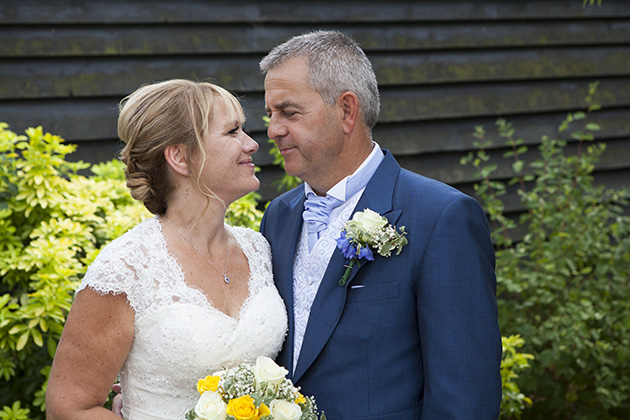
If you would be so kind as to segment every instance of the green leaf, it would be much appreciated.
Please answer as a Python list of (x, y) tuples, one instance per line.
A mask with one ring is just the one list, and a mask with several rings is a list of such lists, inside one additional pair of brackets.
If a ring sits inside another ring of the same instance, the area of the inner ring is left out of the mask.
[(43, 345), (43, 339), (41, 333), (36, 329), (32, 329), (31, 331), (31, 335), (35, 344), (39, 347), (42, 347)]
[(522, 172), (524, 163), (523, 161), (517, 161), (512, 164), (513, 171), (516, 173), (518, 173)]
[(21, 351), (26, 345), (28, 341), (28, 339), (30, 335), (28, 331), (25, 331), (19, 338), (16, 343), (16, 351)]
[(21, 332), (25, 330), (26, 327), (24, 325), (20, 324), (21, 325), (17, 325), (11, 328), (8, 332), (9, 335), (16, 335)]
[(573, 118), (576, 120), (581, 120), (586, 118), (586, 113), (581, 111), (573, 113)]

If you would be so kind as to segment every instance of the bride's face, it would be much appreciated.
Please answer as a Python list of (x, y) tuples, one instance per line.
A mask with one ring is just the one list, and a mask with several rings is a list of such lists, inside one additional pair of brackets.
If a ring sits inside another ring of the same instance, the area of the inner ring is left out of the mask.
[(228, 112), (225, 105), (221, 103), (214, 106), (211, 126), (202, 140), (206, 151), (206, 160), (200, 165), (202, 182), (215, 194), (228, 204), (252, 191), (256, 191), (260, 187), (260, 182), (255, 175), (255, 166), (252, 160), (252, 156), (258, 149), (258, 144), (243, 131), (242, 122), (235, 116)]

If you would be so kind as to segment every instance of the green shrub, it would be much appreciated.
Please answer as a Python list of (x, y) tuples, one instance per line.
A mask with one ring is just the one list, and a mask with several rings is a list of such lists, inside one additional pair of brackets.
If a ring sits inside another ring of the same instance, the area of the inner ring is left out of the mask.
[(41, 127), (28, 129), (25, 136), (19, 136), (9, 130), (6, 124), (0, 123), (0, 374), (0, 407), (5, 406), (0, 418), (25, 418), (28, 409), (33, 420), (43, 418), (46, 384), (52, 359), (73, 297), (73, 293), (86, 269), (100, 248), (148, 215), (143, 206), (131, 199), (121, 176), (122, 164), (116, 161), (92, 167), (95, 176), (88, 178), (76, 172), (89, 168), (89, 164), (66, 162), (65, 156), (74, 151), (76, 146), (64, 144), (63, 139), (48, 133), (44, 134)]
[(530, 360), (534, 359), (533, 355), (529, 354), (519, 353), (517, 349), (523, 346), (525, 342), (519, 335), (514, 335), (507, 337), (502, 337), (502, 349), (503, 351), (501, 365), (502, 389), (501, 419), (513, 418), (520, 419), (524, 409), (532, 404), (531, 399), (522, 393), (516, 381), (519, 376), (519, 372), (525, 370), (530, 367)]
[(16, 400), (11, 407), (5, 406), (1, 412), (0, 410), (0, 420), (29, 420), (29, 416), (30, 410), (22, 408), (20, 402)]
[[(507, 191), (505, 183), (490, 178), (497, 165), (490, 165), (483, 127), (476, 128), (479, 151), (462, 159), (462, 163), (475, 165), (482, 180), (475, 188), (496, 228), (493, 235), (497, 248), (497, 273), (500, 324), (503, 334), (520, 334), (526, 338), (525, 350), (535, 356), (536, 361), (520, 378), (521, 389), (534, 400), (532, 407), (523, 413), (526, 418), (581, 419), (630, 419), (630, 218), (627, 213), (630, 194), (628, 189), (608, 189), (594, 184), (592, 172), (606, 145), (593, 143), (594, 133), (600, 129), (599, 125), (590, 121), (591, 113), (600, 107), (592, 100), (597, 84), (590, 85), (586, 112), (573, 112), (560, 124), (557, 137), (568, 136), (570, 140), (543, 135), (539, 146), (540, 157), (526, 165), (523, 154), (527, 151), (522, 139), (515, 139), (513, 126), (502, 119), (497, 122), (498, 131), (512, 150), (505, 155), (513, 161), (514, 178), (509, 182), (518, 186), (518, 192), (525, 211), (516, 223), (506, 214), (501, 196)], [(521, 232), (519, 241), (514, 240), (519, 227)]]
[(263, 213), (258, 207), (258, 202), (260, 199), (260, 195), (256, 193), (252, 192), (231, 204), (226, 214), (226, 222), (234, 226), (245, 226), (257, 231), (259, 230), (261, 220)]

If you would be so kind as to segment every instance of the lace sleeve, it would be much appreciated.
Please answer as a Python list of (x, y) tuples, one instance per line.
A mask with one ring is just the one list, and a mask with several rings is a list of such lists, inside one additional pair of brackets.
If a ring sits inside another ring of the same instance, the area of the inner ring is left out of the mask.
[(89, 267), (76, 293), (86, 288), (89, 288), (102, 295), (127, 293), (130, 281), (134, 276), (134, 272), (123, 260), (108, 252), (105, 248)]
[(115, 295), (122, 294), (126, 294), (130, 305), (136, 312), (140, 304), (133, 292), (133, 286), (137, 281), (136, 271), (125, 259), (121, 250), (121, 243), (114, 241), (105, 247), (89, 267), (76, 293), (86, 288), (90, 289), (101, 295), (111, 294)]
[(150, 305), (155, 294), (155, 284), (152, 285), (150, 280), (157, 278), (153, 273), (162, 269), (162, 267), (153, 267), (150, 248), (160, 241), (155, 229), (156, 221), (150, 220), (142, 223), (104, 247), (102, 251), (88, 269), (76, 293), (88, 287), (101, 295), (110, 294), (126, 294), (131, 307), (137, 313), (145, 309)]

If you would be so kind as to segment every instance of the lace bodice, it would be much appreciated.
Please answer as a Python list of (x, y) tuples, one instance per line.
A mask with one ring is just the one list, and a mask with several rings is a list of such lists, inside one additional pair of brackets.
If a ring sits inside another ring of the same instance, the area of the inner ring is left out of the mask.
[(214, 308), (200, 290), (187, 286), (179, 263), (168, 253), (159, 218), (152, 218), (143, 222), (105, 247), (87, 271), (78, 291), (88, 287), (101, 294), (126, 294), (131, 307), (135, 312), (135, 333), (131, 349), (120, 373), (120, 379), (123, 390), (123, 415), (126, 420), (183, 419), (185, 412), (194, 406), (197, 400), (196, 381), (206, 375), (225, 367), (232, 367), (245, 360), (252, 361), (261, 354), (274, 358), (281, 348), (287, 328), (287, 316), (284, 304), (273, 283), (270, 247), (262, 235), (248, 228), (228, 227), (237, 240), (248, 260), (250, 269), (249, 296), (243, 304), (238, 320), (233, 318)]

